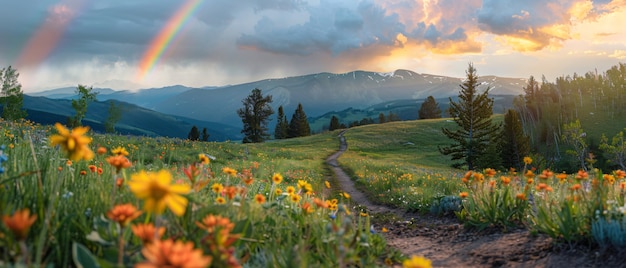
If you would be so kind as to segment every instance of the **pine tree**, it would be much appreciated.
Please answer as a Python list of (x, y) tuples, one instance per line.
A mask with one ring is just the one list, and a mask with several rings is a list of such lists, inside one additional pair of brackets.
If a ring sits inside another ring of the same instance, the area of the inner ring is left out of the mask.
[(309, 136), (311, 135), (310, 126), (306, 115), (300, 102), (297, 108), (294, 113), (290, 122), (288, 132), (288, 138), (300, 137)]
[(237, 110), (238, 115), (241, 117), (243, 125), (242, 133), (244, 134), (243, 143), (255, 143), (262, 142), (269, 138), (270, 134), (268, 132), (267, 124), (270, 116), (274, 113), (273, 110), (269, 104), (272, 102), (272, 96), (270, 95), (263, 97), (261, 89), (255, 88), (248, 97), (242, 100), (244, 107)]
[[(491, 117), (493, 113), (493, 99), (488, 98), (488, 94), (489, 88), (482, 93), (478, 93), (478, 77), (475, 69), (470, 62), (467, 72), (467, 79), (460, 85), (459, 102), (454, 102), (450, 97), (450, 109), (451, 115), (459, 127), (455, 131), (445, 128), (442, 129), (444, 135), (454, 141), (452, 145), (445, 147), (439, 147), (439, 150), (442, 154), (451, 156), (451, 160), (463, 160), (468, 169), (472, 170), (477, 167), (476, 164), (478, 157), (485, 153), (490, 142), (494, 142), (495, 137), (501, 125), (492, 123)], [(455, 163), (454, 166), (461, 166), (461, 163)]]
[(441, 118), (441, 114), (442, 112), (433, 96), (428, 96), (428, 97), (422, 104), (420, 108), (418, 113), (419, 119), (426, 119)]
[(203, 127), (201, 140), (207, 142), (210, 136), (210, 135), (205, 127), (204, 129)]
[(0, 80), (2, 97), (4, 98), (3, 102), (2, 118), (13, 121), (26, 117), (27, 115), (26, 111), (22, 109), (23, 105), (23, 93), (21, 89), (21, 85), (18, 81), (19, 73), (10, 66), (6, 68), (0, 69)]
[(92, 87), (87, 87), (83, 85), (79, 85), (75, 91), (78, 96), (78, 99), (72, 100), (71, 105), (75, 109), (76, 113), (74, 117), (70, 118), (69, 122), (72, 127), (81, 126), (82, 124), (82, 119), (86, 116), (87, 108), (89, 103), (96, 100), (97, 92), (94, 92)]
[(333, 115), (331, 118), (329, 128), (330, 132), (331, 131), (338, 129), (340, 129), (340, 124), (339, 119), (335, 116)]
[(284, 113), (284, 112), (282, 104), (278, 109), (277, 122), (274, 133), (274, 138), (277, 139), (286, 139), (288, 135), (289, 122), (288, 122), (285, 114)]
[(379, 116), (379, 123), (382, 124), (386, 122), (386, 118), (384, 114), (385, 113), (380, 112), (378, 118)]
[(524, 134), (522, 123), (517, 111), (508, 109), (504, 117), (504, 123), (501, 138), (500, 154), (502, 159), (502, 163), (505, 168), (514, 168), (518, 170), (521, 170), (523, 166), (523, 157), (530, 155), (530, 140), (528, 136)]
[(188, 135), (188, 139), (192, 141), (196, 141), (199, 140), (200, 136), (200, 133), (197, 127), (198, 126), (193, 125)]

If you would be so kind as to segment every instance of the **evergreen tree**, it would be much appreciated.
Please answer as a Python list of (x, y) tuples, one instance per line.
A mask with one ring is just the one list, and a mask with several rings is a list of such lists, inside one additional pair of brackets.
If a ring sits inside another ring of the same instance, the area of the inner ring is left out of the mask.
[(504, 124), (502, 132), (500, 155), (502, 159), (502, 163), (505, 168), (514, 168), (518, 170), (522, 170), (524, 157), (530, 155), (530, 140), (528, 136), (524, 134), (522, 122), (517, 112), (509, 109), (504, 116)]
[(201, 140), (206, 142), (209, 139), (210, 135), (205, 127), (204, 129), (203, 127), (202, 133)]
[(391, 111), (388, 112), (387, 120), (385, 121), (389, 122), (400, 121), (400, 120), (399, 116)]
[(386, 122), (386, 118), (384, 114), (385, 113), (380, 112), (378, 118), (379, 116), (379, 123), (382, 124)]
[[(488, 98), (488, 94), (489, 88), (482, 93), (478, 92), (478, 77), (475, 69), (470, 62), (467, 72), (467, 79), (460, 85), (459, 102), (454, 102), (450, 97), (450, 109), (451, 115), (459, 127), (455, 131), (445, 128), (442, 129), (444, 135), (453, 140), (453, 144), (446, 147), (439, 147), (439, 150), (442, 154), (451, 156), (451, 160), (463, 160), (469, 170), (477, 169), (476, 162), (478, 158), (485, 153), (490, 142), (493, 142), (500, 126), (493, 123), (491, 119), (493, 106), (493, 99)], [(455, 163), (454, 166), (461, 166), (461, 163)]]
[(274, 133), (274, 138), (277, 139), (286, 139), (288, 135), (289, 123), (285, 114), (284, 113), (283, 107), (282, 105), (278, 107), (277, 124)]
[(75, 91), (78, 96), (78, 99), (72, 100), (72, 107), (75, 109), (76, 113), (74, 117), (70, 118), (69, 122), (72, 127), (82, 126), (82, 120), (85, 116), (87, 111), (88, 104), (93, 101), (96, 100), (97, 92), (94, 92), (92, 87), (87, 87), (83, 85), (79, 85)]
[(0, 80), (2, 97), (4, 98), (3, 105), (2, 118), (13, 121), (26, 117), (27, 115), (26, 111), (22, 109), (23, 105), (23, 93), (21, 89), (21, 85), (18, 81), (19, 73), (10, 66), (6, 68), (0, 69)]
[(269, 104), (272, 103), (272, 95), (264, 96), (263, 97), (261, 89), (255, 88), (248, 97), (242, 100), (244, 107), (237, 110), (238, 115), (241, 117), (243, 125), (242, 133), (244, 134), (243, 143), (255, 143), (262, 142), (269, 138), (269, 136), (267, 125), (269, 118), (274, 112)]
[(114, 101), (110, 101), (110, 105), (108, 111), (108, 116), (104, 123), (105, 131), (107, 133), (115, 133), (115, 124), (121, 119), (122, 113), (120, 107), (115, 105)]
[(419, 119), (426, 119), (441, 118), (441, 114), (442, 112), (433, 96), (428, 96), (428, 97), (422, 104), (420, 108), (418, 113)]
[(188, 139), (192, 141), (196, 141), (199, 140), (200, 136), (200, 133), (197, 127), (198, 126), (193, 125), (188, 135)]
[(340, 129), (340, 124), (339, 119), (335, 116), (334, 115), (331, 117), (329, 129), (331, 131), (338, 129)]
[(294, 113), (290, 122), (288, 132), (288, 138), (300, 137), (309, 136), (311, 135), (310, 126), (306, 115), (300, 102), (297, 108)]

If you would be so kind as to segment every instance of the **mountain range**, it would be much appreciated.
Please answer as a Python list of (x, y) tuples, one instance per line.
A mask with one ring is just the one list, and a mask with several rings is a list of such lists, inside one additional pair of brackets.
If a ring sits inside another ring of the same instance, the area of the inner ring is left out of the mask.
[[(271, 95), (273, 99), (271, 106), (276, 110), (282, 105), (289, 120), (300, 102), (303, 106), (304, 110), (312, 124), (312, 131), (319, 132), (323, 127), (323, 121), (331, 114), (339, 114), (343, 111), (350, 110), (353, 117), (362, 115), (370, 117), (379, 113), (393, 112), (400, 115), (403, 120), (417, 119), (417, 111), (425, 98), (432, 96), (436, 98), (443, 111), (448, 104), (448, 97), (455, 97), (458, 93), (463, 79), (427, 74), (421, 74), (406, 70), (397, 70), (389, 73), (358, 71), (339, 74), (321, 73), (276, 79), (266, 79), (248, 83), (218, 87), (191, 88), (179, 85), (160, 88), (154, 88), (132, 91), (128, 90), (118, 91), (106, 88), (94, 88), (99, 103), (114, 101), (124, 103), (125, 112), (119, 125), (137, 126), (128, 118), (139, 117), (138, 121), (155, 123), (166, 118), (179, 121), (183, 129), (176, 137), (186, 137), (191, 125), (200, 125), (199, 128), (206, 127), (215, 140), (229, 139), (233, 140), (240, 139), (241, 120), (236, 112), (242, 105), (241, 101), (249, 95), (252, 89), (259, 88), (264, 95)], [(70, 87), (27, 94), (33, 97), (27, 100), (24, 105), (28, 110), (58, 114), (63, 110), (62, 116), (68, 116), (72, 114), (70, 99), (76, 98), (75, 89)], [(490, 86), (490, 94), (496, 101), (494, 109), (502, 110), (512, 106), (513, 97), (522, 94), (527, 79), (484, 76), (479, 79), (481, 91)], [(103, 122), (108, 110), (101, 108), (109, 105), (90, 104), (87, 117), (94, 122)], [(270, 129), (272, 129), (277, 118), (271, 118)], [(154, 121), (144, 117), (156, 117), (161, 119)], [(145, 135), (162, 135), (158, 133), (149, 134)], [(96, 110), (98, 115), (90, 114)], [(216, 137), (211, 133), (219, 133)], [(177, 124), (173, 121), (169, 124)]]

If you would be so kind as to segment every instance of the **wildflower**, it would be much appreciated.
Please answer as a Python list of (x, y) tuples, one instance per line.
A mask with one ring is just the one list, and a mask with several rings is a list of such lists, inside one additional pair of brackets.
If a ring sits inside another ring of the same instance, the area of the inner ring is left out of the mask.
[(222, 170), (222, 172), (228, 175), (232, 176), (236, 176), (237, 172), (236, 170), (228, 167), (224, 167)]
[(121, 204), (123, 205), (118, 205), (113, 208), (106, 213), (107, 217), (113, 221), (118, 222), (121, 227), (125, 227), (129, 223), (143, 213), (136, 208), (136, 207), (131, 204)]
[(530, 165), (532, 162), (532, 158), (527, 156), (523, 158), (523, 163), (524, 161), (525, 165)]
[(623, 191), (624, 190), (626, 189), (626, 182), (620, 182), (620, 187)]
[(170, 208), (175, 215), (180, 216), (184, 214), (188, 203), (187, 199), (180, 195), (187, 194), (190, 190), (190, 186), (185, 184), (170, 184), (172, 180), (172, 175), (166, 170), (162, 170), (157, 173), (141, 171), (141, 172), (131, 175), (131, 180), (128, 184), (131, 190), (137, 198), (144, 200), (144, 210), (150, 212), (160, 214), (164, 211), (166, 206)]
[(404, 268), (430, 268), (432, 267), (431, 260), (421, 256), (417, 256), (413, 255), (410, 259), (403, 261), (402, 266)]
[(491, 188), (494, 188), (496, 184), (496, 181), (494, 180), (490, 180), (489, 183), (488, 183)]
[(383, 227), (382, 226), (381, 232), (383, 233), (387, 233), (389, 230), (387, 228)]
[(606, 174), (604, 174), (603, 177), (604, 180), (608, 183), (612, 185), (615, 181), (616, 180), (615, 176)]
[(290, 196), (290, 200), (295, 203), (296, 203), (300, 202), (301, 198), (301, 196), (297, 194), (293, 194)]
[(200, 164), (207, 165), (211, 162), (210, 161), (209, 157), (205, 154), (202, 153), (198, 155), (198, 159), (199, 159), (198, 161)]
[(218, 194), (222, 192), (224, 188), (224, 186), (220, 183), (214, 183), (211, 187), (212, 191)]
[(212, 262), (212, 256), (204, 256), (201, 249), (194, 249), (194, 244), (191, 242), (174, 241), (169, 239), (163, 241), (159, 241), (149, 244), (145, 244), (142, 250), (142, 255), (146, 258), (146, 262), (135, 264), (136, 268), (169, 267), (209, 267)]
[(511, 180), (511, 178), (509, 177), (501, 176), (501, 178), (502, 184), (506, 186), (509, 185), (509, 184)]
[(243, 178), (243, 181), (245, 185), (250, 185), (254, 182), (254, 178), (252, 177), (247, 177)]
[(615, 175), (618, 179), (622, 179), (626, 177), (626, 171), (618, 170), (615, 171)]
[(484, 172), (488, 177), (492, 177), (496, 175), (496, 171), (495, 170), (491, 168), (487, 168), (487, 170), (486, 168)]
[(101, 147), (98, 147), (97, 151), (96, 151), (98, 155), (102, 155), (106, 153), (107, 151), (108, 150), (104, 147), (100, 146)]
[(484, 175), (480, 173), (473, 173), (474, 180), (477, 182), (482, 183), (484, 180)]
[(72, 161), (71, 160), (67, 160), (66, 162), (66, 166), (71, 167), (72, 165)]
[(295, 192), (295, 188), (293, 186), (289, 186), (286, 188), (286, 192), (290, 195), (294, 194)]
[(527, 181), (528, 184), (533, 184), (534, 183), (534, 179), (532, 178), (528, 178)]
[(351, 214), (350, 210), (347, 205), (343, 205), (343, 211), (345, 211), (346, 215), (350, 216)]
[(368, 214), (364, 212), (360, 212), (359, 216), (360, 215), (362, 217), (367, 217), (368, 215)]
[(116, 185), (119, 189), (120, 188), (122, 187), (124, 182), (124, 178), (122, 177), (118, 177), (116, 180)]
[(572, 186), (571, 189), (572, 191), (576, 191), (581, 189), (582, 186), (580, 184), (576, 184)]
[(579, 170), (575, 178), (578, 180), (583, 180), (588, 179), (588, 173), (582, 170)]
[(303, 180), (298, 180), (297, 185), (298, 189), (305, 189), (308, 184), (309, 183)]
[(327, 181), (324, 182), (326, 188), (329, 189), (331, 188), (331, 186), (329, 182)]
[(110, 165), (116, 169), (116, 173), (117, 173), (122, 169), (131, 167), (131, 163), (128, 158), (127, 158), (123, 155), (120, 154), (118, 155), (111, 156), (106, 158), (106, 160)]
[(460, 198), (467, 198), (469, 195), (469, 193), (467, 192), (461, 192), (459, 195)]
[(87, 174), (88, 173), (84, 170), (81, 170), (80, 173), (80, 175), (84, 175), (83, 176)]
[(103, 173), (103, 169), (100, 167), (98, 167), (97, 170), (97, 174), (100, 175)]
[(89, 131), (89, 127), (79, 127), (75, 128), (71, 131), (69, 130), (59, 123), (56, 123), (55, 126), (59, 134), (53, 135), (50, 137), (51, 145), (54, 146), (59, 145), (65, 151), (66, 151), (70, 160), (91, 160), (94, 156), (94, 154), (88, 146), (91, 141), (91, 138), (82, 135)]
[(217, 228), (219, 228), (228, 232), (232, 231), (234, 229), (235, 225), (235, 224), (231, 222), (229, 218), (223, 217), (222, 216), (209, 214), (202, 219), (202, 222), (196, 222), (196, 224), (199, 228), (207, 230), (210, 233), (214, 232)]
[(318, 198), (314, 198), (313, 201), (315, 205), (319, 208), (328, 208), (328, 204), (324, 201)]
[(275, 195), (281, 195), (283, 191), (281, 190), (283, 189), (277, 188), (275, 190)]
[(302, 208), (302, 212), (306, 215), (311, 214), (314, 212), (314, 209), (309, 202), (304, 202), (301, 207)]
[(283, 178), (283, 176), (282, 175), (278, 173), (274, 173), (272, 177), (272, 182), (275, 184), (280, 184), (282, 182)]
[(540, 183), (536, 186), (536, 190), (538, 191), (542, 191), (547, 189), (548, 185), (544, 183)]
[(229, 199), (233, 199), (235, 196), (237, 192), (237, 188), (233, 186), (228, 186), (224, 188), (224, 193)]
[(523, 193), (518, 193), (516, 196), (517, 199), (520, 200), (525, 201), (527, 199), (525, 194)]
[(346, 192), (342, 192), (344, 193), (342, 194), (344, 198), (349, 199), (350, 199), (350, 195)]
[(262, 194), (257, 194), (256, 193), (255, 198), (256, 203), (261, 204), (265, 203), (266, 199), (266, 197)]
[(515, 176), (517, 173), (515, 168), (511, 167), (509, 170), (509, 174), (512, 176)]
[(127, 150), (123, 147), (119, 146), (111, 151), (112, 154), (115, 155), (119, 155), (128, 156), (129, 154)]
[(89, 165), (88, 168), (91, 172), (95, 172), (97, 171), (97, 167), (94, 165)]
[(157, 233), (156, 238), (157, 240), (164, 235), (165, 231), (165, 227), (160, 227), (159, 226), (158, 231), (152, 223), (147, 223), (149, 224), (142, 224), (132, 225), (131, 227), (133, 234), (139, 238), (145, 246), (145, 244), (148, 244), (153, 243), (155, 240), (155, 232)]
[(30, 215), (29, 209), (23, 209), (17, 211), (11, 216), (3, 216), (2, 219), (7, 228), (12, 231), (15, 237), (19, 240), (24, 240), (26, 237), (30, 228), (37, 218), (37, 215)]
[(523, 175), (527, 178), (534, 178), (535, 176), (535, 174), (530, 170), (529, 170)]
[(539, 178), (545, 180), (546, 180), (552, 177), (553, 176), (553, 172), (549, 170), (548, 171), (547, 169), (542, 171), (542, 174), (539, 175)]
[(559, 183), (563, 183), (565, 182), (567, 178), (567, 174), (563, 172), (564, 173), (561, 173), (557, 175), (556, 176), (557, 179), (559, 179)]
[(225, 204), (226, 202), (225, 198), (224, 198), (220, 196), (221, 197), (217, 197), (215, 201), (216, 203), (222, 205), (220, 204)]

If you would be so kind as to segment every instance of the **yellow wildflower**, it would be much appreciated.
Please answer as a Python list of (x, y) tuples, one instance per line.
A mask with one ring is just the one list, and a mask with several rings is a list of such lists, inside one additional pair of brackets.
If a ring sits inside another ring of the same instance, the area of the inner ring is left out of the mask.
[(417, 256), (413, 255), (410, 259), (403, 261), (402, 266), (404, 268), (430, 268), (432, 267), (431, 260), (421, 256)]
[(123, 147), (119, 146), (111, 151), (112, 154), (115, 155), (119, 155), (128, 156), (129, 154), (127, 150)]
[(206, 165), (210, 163), (210, 161), (209, 157), (205, 154), (202, 153), (198, 155), (199, 163)]
[(236, 170), (228, 167), (224, 167), (222, 170), (222, 172), (228, 175), (232, 176), (236, 176), (237, 172)]
[(272, 177), (272, 180), (274, 184), (280, 184), (282, 182), (283, 178), (283, 176), (282, 175), (278, 173), (274, 173)]
[(167, 206), (175, 215), (180, 216), (184, 214), (188, 203), (187, 199), (181, 195), (186, 194), (191, 190), (190, 186), (186, 184), (171, 184), (172, 176), (167, 170), (162, 170), (157, 173), (141, 171), (132, 175), (128, 185), (137, 198), (144, 200), (144, 210), (158, 214), (162, 214)]
[(53, 135), (50, 137), (51, 145), (54, 146), (59, 145), (63, 150), (67, 152), (69, 159), (74, 161), (81, 160), (91, 160), (94, 156), (94, 154), (88, 146), (92, 139), (83, 135), (89, 130), (89, 127), (79, 127), (75, 128), (71, 131), (69, 130), (59, 123), (56, 123), (55, 126), (59, 134)]
[(527, 156), (523, 158), (523, 162), (527, 165), (530, 165), (532, 162), (532, 158)]
[(214, 183), (211, 187), (212, 191), (218, 194), (222, 192), (224, 188), (224, 186), (220, 183)]

